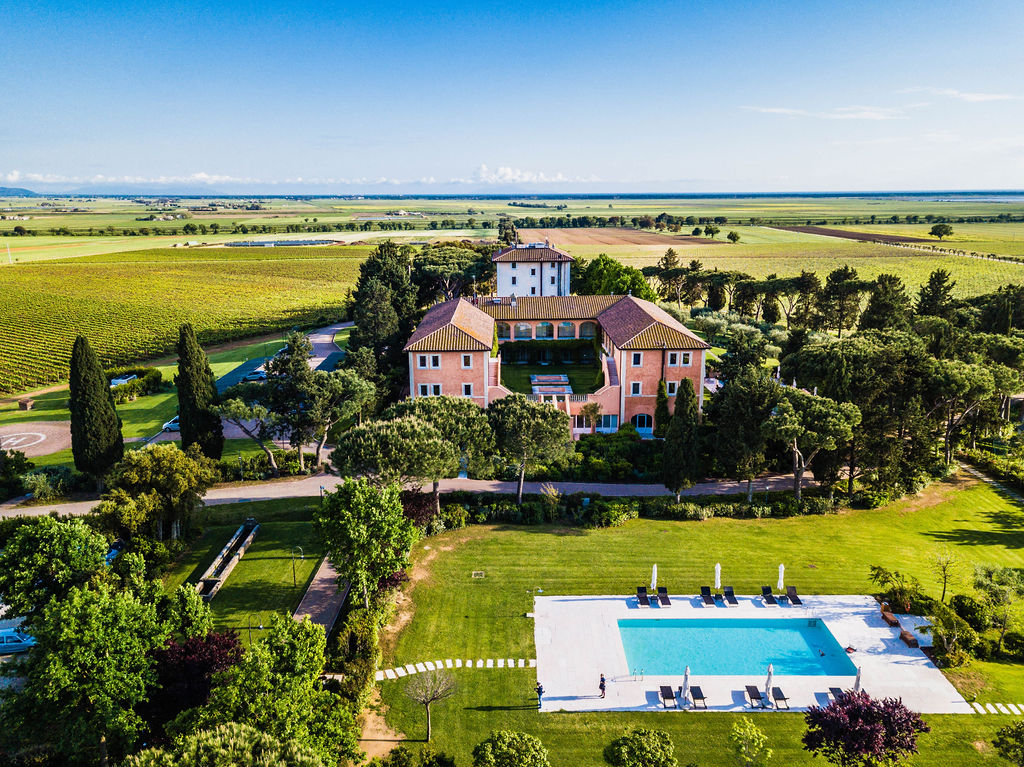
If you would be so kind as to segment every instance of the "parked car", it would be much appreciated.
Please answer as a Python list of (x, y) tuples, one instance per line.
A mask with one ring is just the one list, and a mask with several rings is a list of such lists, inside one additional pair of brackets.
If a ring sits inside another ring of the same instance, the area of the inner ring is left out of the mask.
[(162, 430), (166, 432), (180, 432), (180, 427), (179, 416), (177, 415), (167, 422), (163, 424)]
[(265, 370), (261, 368), (258, 368), (244, 375), (241, 381), (246, 382), (263, 381), (267, 379), (267, 374)]
[(36, 644), (36, 639), (18, 629), (10, 628), (8, 629), (0, 629), (0, 654), (10, 654), (23, 652), (27, 651)]
[(110, 388), (114, 388), (118, 386), (123, 385), (137, 379), (137, 375), (131, 374), (132, 375), (123, 376), (115, 378), (110, 381)]

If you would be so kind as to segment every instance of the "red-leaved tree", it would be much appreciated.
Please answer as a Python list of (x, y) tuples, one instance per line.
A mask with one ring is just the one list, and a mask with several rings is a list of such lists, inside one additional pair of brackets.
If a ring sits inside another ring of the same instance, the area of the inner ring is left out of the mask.
[(808, 728), (803, 737), (804, 748), (813, 754), (822, 756), (826, 761), (838, 767), (876, 767), (896, 765), (907, 756), (917, 752), (917, 735), (931, 730), (917, 713), (910, 710), (897, 698), (874, 699), (864, 692), (850, 692), (826, 707), (811, 707), (804, 717)]
[(148, 699), (140, 713), (150, 727), (151, 742), (161, 742), (163, 738), (163, 727), (182, 711), (204, 704), (209, 697), (213, 675), (229, 668), (240, 660), (242, 651), (237, 633), (233, 631), (211, 632), (204, 637), (193, 637), (180, 642), (172, 639), (169, 644), (153, 653), (156, 664), (157, 684), (148, 691)]

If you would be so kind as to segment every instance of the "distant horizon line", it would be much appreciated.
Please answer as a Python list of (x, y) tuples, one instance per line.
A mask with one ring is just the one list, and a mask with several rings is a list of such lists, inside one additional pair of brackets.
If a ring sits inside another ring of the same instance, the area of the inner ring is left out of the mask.
[(426, 199), (449, 200), (516, 200), (520, 199), (555, 200), (729, 199), (802, 197), (807, 198), (924, 196), (933, 197), (948, 195), (965, 197), (982, 195), (1004, 197), (1024, 195), (1024, 189), (907, 189), (885, 190), (786, 191), (770, 192), (567, 192), (510, 192), (416, 193), (304, 192), (267, 194), (258, 192), (238, 193), (198, 192), (164, 192), (157, 190), (95, 191), (36, 191), (23, 187), (0, 186), (0, 190), (26, 192), (30, 195), (6, 195), (31, 197), (104, 198), (153, 197), (173, 199), (372, 199), (381, 200)]

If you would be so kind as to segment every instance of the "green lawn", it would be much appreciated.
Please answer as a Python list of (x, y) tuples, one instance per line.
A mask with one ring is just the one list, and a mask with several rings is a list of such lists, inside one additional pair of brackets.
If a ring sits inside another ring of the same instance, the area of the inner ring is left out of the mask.
[(567, 375), (574, 394), (592, 393), (603, 386), (600, 364), (547, 365), (503, 363), (501, 367), (501, 383), (510, 390), (527, 394), (532, 393), (531, 375)]
[[(425, 571), (409, 594), (415, 613), (385, 656), (385, 666), (440, 658), (535, 657), (532, 622), (526, 616), (539, 589), (546, 594), (626, 594), (648, 579), (651, 563), (659, 564), (659, 579), (675, 592), (692, 593), (712, 580), (714, 564), (721, 561), (724, 579), (742, 593), (755, 593), (762, 583), (775, 583), (777, 563), (786, 563), (788, 579), (804, 593), (871, 593), (868, 565), (879, 564), (918, 576), (928, 593), (939, 593), (929, 560), (947, 546), (963, 561), (965, 574), (977, 563), (1024, 566), (1024, 510), (984, 485), (962, 486), (950, 481), (929, 489), (925, 495), (881, 510), (846, 512), (840, 515), (770, 520), (713, 519), (703, 522), (633, 521), (618, 529), (586, 531), (551, 527), (475, 527), (423, 541), (414, 551), (414, 560)], [(492, 729), (514, 726), (537, 734), (552, 750), (552, 765), (600, 765), (603, 745), (628, 724), (669, 728), (685, 757), (703, 765), (730, 763), (717, 746), (708, 754), (707, 743), (726, 744), (732, 716), (659, 716), (655, 714), (539, 715), (532, 707), (533, 672), (517, 671), (459, 673), (459, 695), (435, 709), (435, 731), (439, 746), (453, 750), (465, 762), (472, 747)], [(989, 738), (1000, 717), (929, 717), (937, 732), (922, 740), (924, 754), (915, 764), (995, 764), (993, 757), (978, 752), (970, 743)], [(979, 700), (1024, 701), (1024, 665), (977, 663), (953, 679), (959, 683), (969, 680)], [(809, 762), (799, 750), (800, 716), (782, 714), (757, 717), (768, 728), (780, 764)], [(401, 693), (402, 682), (383, 682), (382, 693), (392, 726), (414, 738), (422, 736), (421, 710), (409, 704)], [(970, 589), (962, 579), (952, 586), (952, 594)], [(483, 579), (470, 578), (478, 569), (487, 573)]]
[(347, 347), (352, 329), (352, 327), (340, 329), (334, 336), (334, 343), (342, 349)]
[[(266, 625), (272, 612), (292, 614), (297, 606), (319, 564), (321, 550), (310, 521), (315, 499), (287, 499), (207, 508), (200, 516), (206, 519), (204, 531), (188, 553), (164, 578), (165, 586), (172, 589), (185, 582), (195, 583), (246, 516), (254, 516), (261, 524), (253, 543), (211, 603), (216, 628), (237, 628), (244, 643), (248, 643), (248, 627), (251, 619), (254, 640), (260, 624)], [(294, 587), (292, 569), (292, 550), (300, 546), (302, 559), (296, 549)]]

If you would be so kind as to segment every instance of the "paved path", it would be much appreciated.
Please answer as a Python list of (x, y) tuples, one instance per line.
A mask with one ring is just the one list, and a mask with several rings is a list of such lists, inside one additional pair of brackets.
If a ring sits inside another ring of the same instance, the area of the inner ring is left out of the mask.
[[(215, 487), (208, 491), (204, 499), (207, 505), (214, 505), (279, 499), (316, 497), (323, 491), (332, 490), (344, 481), (335, 475), (319, 474), (313, 476), (275, 481)], [(661, 485), (636, 483), (526, 482), (523, 489), (526, 494), (538, 494), (542, 486), (550, 484), (566, 494), (580, 492), (616, 497), (629, 496), (666, 496), (672, 494)], [(60, 514), (85, 514), (97, 504), (96, 500), (15, 508), (8, 504), (0, 504), (0, 518), (19, 515), (34, 516), (48, 514), (54, 511)], [(440, 492), (464, 491), (515, 494), (517, 483), (489, 480), (447, 479), (440, 482)], [(696, 484), (681, 493), (685, 497), (746, 493), (746, 483), (721, 480), (713, 480)], [(754, 484), (755, 495), (770, 490), (791, 490), (793, 481), (792, 475), (775, 475), (756, 480)], [(805, 487), (813, 486), (813, 481), (805, 479)]]
[(309, 366), (315, 369), (331, 355), (342, 351), (334, 342), (334, 337), (340, 330), (354, 326), (352, 321), (338, 323), (313, 331), (308, 335), (313, 347)]
[(424, 672), (437, 670), (458, 668), (497, 669), (536, 668), (536, 659), (529, 659), (499, 658), (497, 659), (481, 659), (473, 660), (451, 659), (420, 662), (377, 671), (375, 677), (377, 681), (392, 680)]
[(338, 572), (328, 558), (324, 557), (315, 575), (294, 614), (293, 618), (300, 621), (307, 616), (315, 623), (324, 627), (325, 632), (329, 635), (338, 617), (350, 590), (349, 581), (339, 580)]

